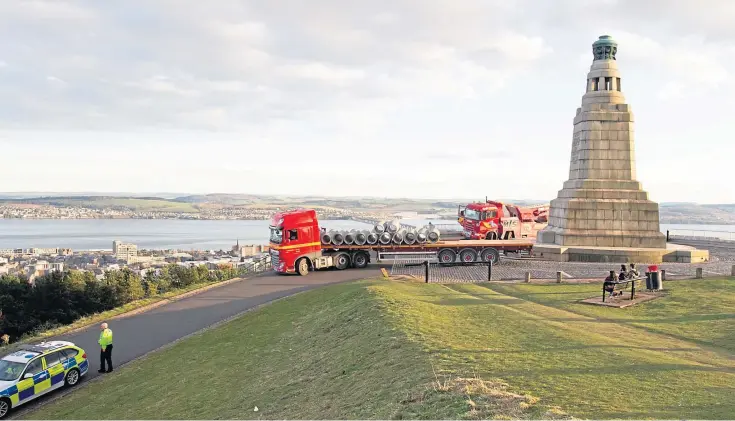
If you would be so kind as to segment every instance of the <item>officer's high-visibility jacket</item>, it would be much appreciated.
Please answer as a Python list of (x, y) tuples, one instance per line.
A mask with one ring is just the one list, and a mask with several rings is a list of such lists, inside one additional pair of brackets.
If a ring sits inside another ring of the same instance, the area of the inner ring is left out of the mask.
[(112, 345), (113, 341), (113, 334), (111, 330), (112, 329), (107, 328), (102, 331), (98, 342), (102, 349), (105, 350), (108, 345)]

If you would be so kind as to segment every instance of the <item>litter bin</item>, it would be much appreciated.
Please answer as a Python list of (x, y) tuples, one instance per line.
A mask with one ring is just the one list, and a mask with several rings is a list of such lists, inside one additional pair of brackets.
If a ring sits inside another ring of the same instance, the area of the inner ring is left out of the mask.
[(662, 286), (661, 275), (659, 271), (654, 271), (656, 272), (651, 272), (651, 289), (654, 290), (658, 290), (662, 289)]
[(646, 290), (651, 290), (653, 289), (651, 279), (651, 272), (647, 271), (646, 273), (645, 271), (646, 285)]

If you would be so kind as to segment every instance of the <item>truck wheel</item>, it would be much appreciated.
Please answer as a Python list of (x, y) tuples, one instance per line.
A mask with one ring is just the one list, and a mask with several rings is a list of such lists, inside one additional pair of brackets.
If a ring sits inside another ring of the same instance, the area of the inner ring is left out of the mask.
[(334, 260), (335, 262), (335, 266), (338, 270), (342, 270), (347, 269), (350, 265), (350, 259), (348, 254), (346, 253), (340, 253), (335, 256)]
[(484, 248), (480, 253), (480, 257), (483, 262), (488, 262), (492, 261), (493, 266), (494, 265), (498, 263), (500, 259), (500, 255), (498, 251), (496, 249), (492, 248)]
[(461, 262), (468, 263), (476, 262), (478, 257), (478, 253), (473, 249), (471, 249), (467, 248), (460, 251), (459, 255), (460, 259)]
[(437, 257), (440, 263), (451, 263), (455, 262), (456, 258), (456, 253), (454, 250), (450, 249), (441, 249), (437, 255)]
[(302, 276), (306, 276), (308, 274), (309, 270), (309, 264), (308, 259), (304, 258), (301, 258), (298, 262), (297, 266), (297, 270), (298, 274)]
[(356, 268), (361, 269), (367, 267), (368, 263), (368, 257), (367, 253), (363, 252), (359, 252), (355, 254), (354, 253), (352, 260), (353, 266)]

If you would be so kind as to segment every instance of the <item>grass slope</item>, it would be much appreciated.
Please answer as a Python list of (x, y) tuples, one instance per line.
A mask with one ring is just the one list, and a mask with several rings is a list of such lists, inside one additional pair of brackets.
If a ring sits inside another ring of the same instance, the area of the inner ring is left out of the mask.
[(316, 418), (320, 419), (369, 418), (504, 418), (564, 417), (559, 408), (575, 416), (585, 418), (727, 419), (735, 412), (735, 364), (731, 317), (735, 280), (716, 281), (668, 282), (668, 298), (627, 309), (596, 308), (573, 303), (596, 293), (597, 287), (586, 285), (433, 285), (375, 281), (333, 286), (283, 300), (137, 362), (102, 381), (28, 416), (35, 419), (144, 418)]

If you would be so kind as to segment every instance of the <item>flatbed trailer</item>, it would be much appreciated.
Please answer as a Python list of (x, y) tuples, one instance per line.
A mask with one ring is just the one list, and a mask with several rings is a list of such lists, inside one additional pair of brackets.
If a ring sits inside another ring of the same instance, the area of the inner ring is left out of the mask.
[(371, 262), (371, 253), (410, 254), (433, 254), (440, 263), (451, 263), (458, 260), (462, 262), (491, 262), (496, 265), (499, 261), (501, 252), (530, 253), (534, 244), (533, 239), (481, 240), (454, 240), (408, 245), (387, 244), (341, 245), (322, 244), (320, 240), (320, 231), (315, 212), (311, 210), (298, 210), (274, 214), (271, 223), (271, 237), (270, 248), (272, 266), (278, 273), (298, 273), (305, 276), (310, 271), (332, 268), (343, 270), (350, 268), (364, 268)]

